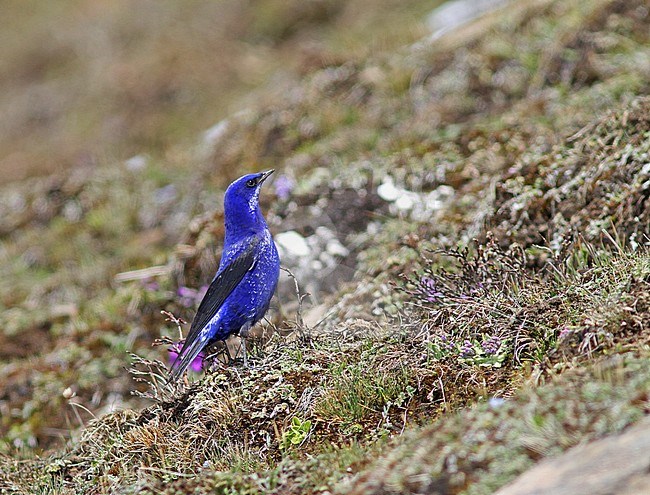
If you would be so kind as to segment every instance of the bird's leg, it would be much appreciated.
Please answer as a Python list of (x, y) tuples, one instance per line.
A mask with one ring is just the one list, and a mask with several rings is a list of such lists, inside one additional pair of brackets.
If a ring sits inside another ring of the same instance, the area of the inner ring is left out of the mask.
[(224, 363), (218, 358), (223, 354), (228, 359), (228, 363), (232, 362), (232, 358), (228, 350), (228, 346), (223, 342), (224, 345), (220, 347), (219, 343), (215, 343), (206, 348), (206, 355), (204, 359), (204, 362), (210, 363), (209, 369), (214, 370), (220, 367), (223, 367)]
[(245, 337), (241, 337), (242, 346), (243, 356), (243, 366), (244, 368), (248, 368), (247, 356), (246, 347), (246, 339)]
[(228, 359), (227, 363), (229, 367), (232, 363), (233, 363), (236, 357), (237, 356), (234, 357), (231, 355), (229, 347), (226, 341), (224, 341), (225, 345), (225, 349), (224, 350), (226, 355)]
[(242, 350), (243, 354), (243, 364), (244, 368), (248, 368), (247, 354), (246, 347), (246, 340), (249, 336), (249, 331), (252, 326), (251, 322), (246, 322), (239, 331), (239, 335), (241, 339)]

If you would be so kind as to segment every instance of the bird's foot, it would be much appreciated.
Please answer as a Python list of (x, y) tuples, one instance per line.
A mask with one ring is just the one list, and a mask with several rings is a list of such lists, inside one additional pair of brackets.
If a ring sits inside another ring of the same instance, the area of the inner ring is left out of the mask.
[(254, 364), (249, 360), (244, 361), (243, 357), (236, 357), (231, 360), (228, 364), (230, 366), (251, 370), (255, 370), (259, 368), (260, 367)]

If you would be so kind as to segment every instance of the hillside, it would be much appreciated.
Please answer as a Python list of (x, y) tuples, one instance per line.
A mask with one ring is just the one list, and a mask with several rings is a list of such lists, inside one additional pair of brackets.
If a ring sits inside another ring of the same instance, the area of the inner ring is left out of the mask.
[[(336, 48), (343, 19), (358, 19), (351, 32), (360, 37), (373, 32), (352, 11), (314, 15), (301, 34), (273, 30), (286, 54), (318, 25), (329, 58), (287, 69), (274, 83), (244, 88), (222, 120), (190, 145), (189, 129), (172, 145), (148, 148), (147, 141), (121, 142), (124, 150), (140, 154), (128, 160), (102, 159), (92, 167), (68, 165), (49, 175), (46, 161), (37, 176), (9, 183), (0, 190), (0, 485), (1, 493), (213, 493), (492, 494), (540, 462), (646, 425), (650, 406), (650, 258), (648, 254), (650, 183), (650, 11), (645, 1), (583, 1), (521, 0), (438, 37), (425, 37), (423, 23), (406, 23), (378, 48), (346, 52)], [(276, 168), (275, 181), (263, 191), (263, 207), (287, 269), (253, 351), (253, 368), (219, 364), (177, 386), (165, 384), (169, 342), (179, 339), (176, 318), (189, 320), (217, 265), (223, 233), (222, 188), (245, 171)], [(383, 11), (407, 20), (427, 11), (418, 2), (409, 13), (381, 1)]]

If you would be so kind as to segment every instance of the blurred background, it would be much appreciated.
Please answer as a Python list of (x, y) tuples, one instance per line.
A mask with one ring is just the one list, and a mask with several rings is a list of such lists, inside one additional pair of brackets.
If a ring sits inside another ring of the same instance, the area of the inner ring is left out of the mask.
[(368, 55), (408, 44), (426, 34), (426, 14), (440, 2), (435, 0), (406, 2), (395, 0), (184, 0), (135, 0), (116, 2), (105, 0), (64, 0), (53, 2), (2, 0), (0, 22), (0, 183), (75, 167), (90, 167), (107, 160), (122, 160), (141, 153), (164, 159), (176, 166), (187, 166), (187, 160), (176, 157), (173, 150), (195, 143), (202, 132), (229, 114), (244, 109), (252, 90), (265, 87), (278, 88), (319, 68), (362, 59)]

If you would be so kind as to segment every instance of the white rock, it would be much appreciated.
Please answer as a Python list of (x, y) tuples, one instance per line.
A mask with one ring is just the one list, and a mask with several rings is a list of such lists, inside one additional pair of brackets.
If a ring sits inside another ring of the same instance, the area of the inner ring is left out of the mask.
[(367, 226), (366, 230), (367, 234), (372, 235), (376, 235), (380, 232), (381, 228), (381, 226), (380, 222), (370, 222)]
[(70, 200), (65, 203), (62, 212), (62, 214), (65, 219), (70, 222), (77, 222), (82, 218), (83, 214), (83, 209), (79, 202), (75, 200)]
[(324, 226), (320, 226), (315, 229), (315, 234), (321, 238), (326, 240), (335, 239), (336, 237), (335, 233), (330, 229)]
[(432, 11), (427, 18), (426, 23), (432, 33), (430, 40), (435, 40), (444, 34), (477, 18), (484, 14), (507, 4), (510, 0), (455, 0), (443, 4)]
[(290, 256), (299, 257), (309, 256), (310, 250), (305, 238), (295, 231), (288, 231), (286, 232), (280, 233), (275, 236), (275, 242), (279, 249), (285, 254)]
[(439, 187), (435, 189), (435, 191), (439, 196), (441, 199), (445, 200), (451, 198), (455, 193), (455, 189), (452, 187), (448, 185), (440, 185)]
[(417, 199), (417, 195), (413, 194), (405, 190), (395, 202), (395, 205), (398, 209), (403, 211), (412, 209)]
[(336, 266), (337, 264), (336, 258), (326, 252), (322, 252), (324, 253), (321, 253), (318, 259), (322, 265), (323, 268), (330, 268)]
[(397, 200), (401, 195), (402, 191), (396, 187), (391, 180), (387, 180), (387, 181), (381, 184), (377, 189), (377, 193), (379, 197), (389, 202), (393, 202)]
[(139, 171), (145, 168), (147, 164), (148, 158), (145, 154), (138, 154), (124, 161), (124, 163), (127, 169), (131, 171)]
[(444, 202), (440, 200), (439, 195), (430, 194), (425, 197), (425, 210), (430, 211), (436, 211), (440, 210), (444, 206)]
[(337, 239), (332, 239), (327, 242), (326, 249), (327, 253), (335, 257), (344, 257), (349, 254), (349, 250)]
[(314, 234), (306, 238), (305, 241), (310, 251), (318, 251), (322, 250), (322, 249), (325, 244), (325, 240), (318, 235)]

